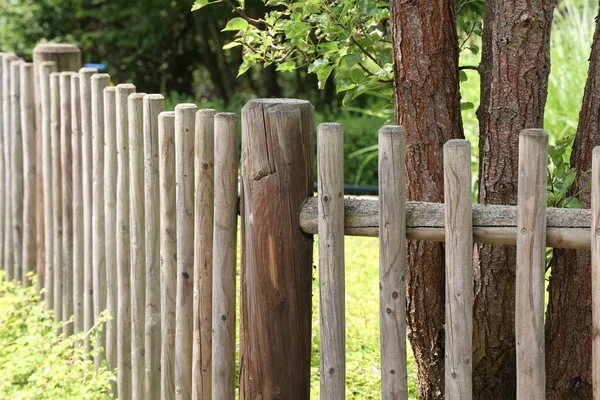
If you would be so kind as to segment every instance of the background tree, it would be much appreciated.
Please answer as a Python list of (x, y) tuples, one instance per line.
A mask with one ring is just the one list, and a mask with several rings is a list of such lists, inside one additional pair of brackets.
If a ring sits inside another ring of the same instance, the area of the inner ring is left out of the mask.
[[(483, 30), (482, 61), (479, 68), (481, 79), (481, 103), (477, 113), (480, 122), (479, 139), (480, 170), (479, 177), (479, 202), (483, 204), (508, 204), (515, 205), (517, 200), (518, 136), (522, 129), (543, 127), (544, 115), (550, 69), (549, 44), (552, 16), (555, 0), (537, 0), (526, 2), (519, 0), (487, 0)], [(474, 391), (476, 398), (514, 398), (516, 391), (514, 317), (516, 248), (512, 246), (488, 245), (477, 245), (475, 251), (474, 273), (475, 285), (474, 310), (474, 355), (473, 359)]]

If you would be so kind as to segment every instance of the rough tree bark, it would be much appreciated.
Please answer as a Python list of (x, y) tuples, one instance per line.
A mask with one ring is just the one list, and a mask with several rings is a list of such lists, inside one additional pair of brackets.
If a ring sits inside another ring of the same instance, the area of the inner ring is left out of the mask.
[[(552, 270), (549, 286), (549, 301), (546, 317), (546, 343), (547, 399), (592, 399), (591, 374), (591, 329), (586, 329), (591, 327), (591, 263), (589, 251), (562, 250), (556, 249), (554, 253), (551, 266)], [(576, 137), (571, 156), (571, 166), (576, 169), (578, 179), (571, 191), (571, 195), (584, 190), (578, 196), (586, 208), (590, 208), (590, 191), (585, 189), (591, 167), (592, 149), (600, 144), (600, 21), (597, 17), (590, 60), (588, 77), (585, 89)], [(572, 329), (579, 326), (585, 329)]]
[[(479, 202), (485, 204), (517, 204), (518, 135), (523, 128), (543, 128), (544, 105), (546, 101), (548, 77), (550, 68), (549, 41), (554, 0), (487, 0), (484, 21), (482, 60), (480, 67), (481, 83), (481, 103), (477, 113), (480, 124), (480, 185)], [(474, 399), (510, 399), (516, 397), (515, 378), (514, 308), (515, 302), (515, 247), (495, 245), (478, 245), (475, 250), (474, 259), (475, 296), (474, 300), (473, 379)]]
[[(391, 14), (395, 72), (396, 122), (406, 129), (407, 152), (406, 156), (408, 200), (443, 202), (443, 164), (442, 147), (446, 140), (463, 137), (460, 109), (458, 77), (458, 51), (455, 0), (424, 0), (416, 2), (393, 0), (391, 4)], [(413, 347), (419, 378), (419, 392), (422, 399), (443, 399), (444, 386), (444, 256), (443, 245), (439, 243), (408, 241), (407, 297), (407, 318), (410, 340)]]

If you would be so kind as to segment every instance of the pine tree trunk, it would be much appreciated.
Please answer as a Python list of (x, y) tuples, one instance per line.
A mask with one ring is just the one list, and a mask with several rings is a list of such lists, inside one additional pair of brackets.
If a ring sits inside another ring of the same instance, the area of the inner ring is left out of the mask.
[[(487, 0), (484, 21), (482, 60), (480, 67), (481, 81), (481, 100), (478, 116), (480, 124), (480, 185), (479, 202), (485, 204), (516, 204), (517, 196), (518, 136), (521, 129), (542, 127), (550, 67), (549, 50), (549, 40), (555, 0)], [(474, 261), (475, 296), (474, 300), (473, 379), (474, 399), (514, 399), (516, 395), (515, 382), (515, 341), (514, 328), (515, 286), (515, 262), (516, 248), (497, 245), (478, 245), (475, 250)]]
[[(592, 323), (591, 308), (591, 285), (590, 252), (586, 250), (579, 251), (556, 249), (554, 253), (551, 266), (552, 270), (549, 286), (549, 302), (546, 317), (546, 343), (547, 399), (592, 399), (591, 376), (591, 327)], [(571, 156), (571, 165), (576, 171), (578, 178), (571, 191), (571, 195), (582, 191), (578, 196), (586, 208), (590, 208), (590, 191), (585, 189), (591, 167), (591, 158), (593, 147), (600, 145), (600, 22), (597, 18), (590, 60), (588, 77), (585, 89), (576, 137)]]
[[(391, 14), (395, 68), (396, 121), (406, 129), (407, 153), (406, 157), (408, 200), (443, 202), (443, 167), (442, 146), (448, 139), (463, 138), (459, 99), (458, 72), (458, 45), (456, 31), (455, 0), (425, 0), (414, 2), (391, 0)], [(420, 397), (425, 400), (444, 398), (444, 256), (443, 245), (438, 243), (409, 241), (408, 248), (407, 292), (408, 298), (407, 306), (409, 338), (413, 348), (418, 371)]]

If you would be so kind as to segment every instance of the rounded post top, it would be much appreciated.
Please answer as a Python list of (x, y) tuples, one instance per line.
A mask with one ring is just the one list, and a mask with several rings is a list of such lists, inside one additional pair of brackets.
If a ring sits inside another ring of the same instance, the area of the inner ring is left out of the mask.
[(45, 43), (37, 45), (34, 49), (34, 54), (39, 53), (80, 53), (80, 49), (76, 45), (63, 43)]
[(265, 107), (265, 106), (269, 108), (274, 107), (296, 107), (300, 108), (305, 107), (309, 107), (314, 109), (313, 105), (309, 101), (305, 100), (288, 98), (259, 98), (255, 99), (252, 99), (246, 103), (246, 105), (242, 109), (242, 113), (259, 107)]
[(85, 75), (92, 75), (97, 73), (99, 71), (95, 68), (82, 67), (79, 71), (80, 74)]
[(116, 90), (119, 91), (126, 91), (131, 90), (135, 91), (136, 88), (135, 85), (134, 85), (130, 83), (121, 83), (116, 86)]
[(215, 114), (215, 119), (232, 120), (236, 120), (237, 118), (237, 114), (229, 112), (221, 112)]
[(138, 101), (143, 100), (143, 99), (146, 95), (146, 93), (139, 93), (135, 92), (137, 93), (131, 93), (128, 97), (129, 100), (132, 101)]
[(449, 139), (444, 145), (445, 148), (455, 148), (468, 147), (470, 150), (471, 144), (468, 140), (464, 139)]
[(196, 109), (197, 107), (197, 105), (192, 103), (182, 103), (177, 105), (176, 104), (175, 111), (176, 111), (192, 109)]
[(105, 73), (96, 73), (91, 77), (92, 81), (97, 80), (110, 79), (110, 75)]
[(145, 100), (151, 101), (154, 100), (164, 100), (164, 96), (161, 94), (145, 94), (144, 99)]
[(199, 109), (196, 113), (196, 114), (198, 117), (207, 116), (213, 116), (217, 113), (215, 109)]
[(341, 124), (333, 122), (328, 122), (326, 123), (322, 123), (318, 125), (317, 129), (318, 133), (322, 135), (337, 134), (343, 134), (343, 128)]
[(174, 118), (175, 116), (175, 112), (173, 111), (164, 111), (160, 113), (159, 114), (159, 119), (162, 118)]
[(524, 129), (520, 132), (520, 136), (526, 137), (537, 138), (547, 138), (548, 136), (544, 130), (540, 128), (527, 128), (529, 129)]
[(405, 135), (405, 130), (403, 127), (396, 125), (386, 125), (379, 129), (379, 134), (390, 135)]
[(600, 157), (600, 146), (596, 146), (595, 148), (594, 146), (593, 152), (593, 156), (598, 157)]
[(44, 61), (40, 63), (40, 68), (47, 68), (56, 67), (56, 62), (52, 61)]

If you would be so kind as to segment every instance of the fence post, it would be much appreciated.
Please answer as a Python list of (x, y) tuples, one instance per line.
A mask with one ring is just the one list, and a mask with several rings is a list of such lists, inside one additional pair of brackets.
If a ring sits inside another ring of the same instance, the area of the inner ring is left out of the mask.
[(14, 279), (14, 268), (13, 270), (14, 257), (12, 243), (12, 221), (11, 217), (12, 213), (11, 188), (11, 118), (10, 85), (11, 80), (10, 65), (18, 58), (12, 53), (5, 53), (2, 57), (2, 96), (3, 120), (2, 124), (4, 144), (3, 143), (4, 171), (3, 181), (5, 190), (3, 192), (4, 199), (3, 238), (2, 249), (3, 247), (3, 256), (2, 261), (6, 274), (5, 279), (8, 281)]
[[(92, 215), (92, 255), (93, 283), (93, 293), (94, 323), (98, 322), (99, 315), (107, 307), (107, 283), (105, 245), (105, 218), (104, 185), (104, 147), (105, 143), (104, 112), (104, 101), (103, 94), (104, 90), (110, 83), (110, 76), (106, 74), (94, 74), (91, 80), (92, 124), (92, 190), (93, 194)], [(97, 336), (96, 345), (98, 353), (95, 359), (95, 368), (98, 369), (105, 353), (106, 330), (102, 329)]]
[(23, 185), (22, 133), (21, 124), (20, 101), (21, 90), (20, 87), (20, 67), (23, 61), (13, 61), (10, 67), (10, 77), (11, 129), (11, 203), (12, 215), (13, 259), (14, 257), (13, 272), (16, 281), (21, 281), (23, 265), (22, 260), (22, 247)]
[[(40, 79), (40, 66), (42, 62), (49, 61), (55, 62), (56, 66), (56, 71), (60, 72), (65, 71), (77, 71), (81, 65), (81, 54), (77, 46), (70, 44), (65, 44), (45, 43), (34, 47), (33, 54), (35, 89), (36, 143), (36, 165), (43, 166), (43, 161), (42, 150), (43, 146), (42, 139), (42, 118), (41, 107), (42, 101)], [(37, 168), (36, 200), (37, 204), (36, 220), (37, 228), (37, 265), (38, 285), (42, 288), (45, 284), (45, 274), (49, 264), (52, 262), (52, 257), (45, 258), (45, 238), (46, 234), (44, 226), (44, 199), (43, 180), (44, 168)]]
[(117, 280), (118, 284), (117, 341), (118, 399), (132, 399), (131, 329), (131, 281), (130, 212), (129, 161), (129, 148), (128, 99), (129, 95), (135, 92), (135, 86), (131, 84), (119, 84), (116, 88), (116, 135), (117, 161), (116, 212), (116, 262), (118, 275)]
[(72, 161), (72, 199), (63, 198), (63, 202), (71, 199), (73, 206), (73, 261), (72, 265), (73, 277), (73, 301), (74, 323), (74, 331), (76, 334), (84, 331), (84, 308), (83, 304), (84, 300), (84, 274), (83, 211), (82, 177), (83, 173), (82, 156), (81, 108), (80, 105), (80, 78), (77, 73), (73, 73), (71, 77), (71, 101)]
[(547, 134), (542, 129), (524, 129), (519, 136), (519, 146), (517, 240), (516, 275), (515, 328), (517, 375), (517, 400), (546, 398), (544, 323), (545, 263), (546, 231), (546, 183), (548, 140)]
[(174, 127), (175, 112), (162, 112), (159, 116), (159, 123), (158, 127), (159, 133), (159, 179), (160, 235), (161, 283), (161, 322), (162, 326), (161, 337), (161, 400), (175, 400), (175, 379), (174, 358), (175, 336), (176, 285), (177, 241), (176, 229), (175, 150)]
[(214, 193), (214, 123), (216, 110), (199, 110), (196, 114), (195, 151), (195, 217), (194, 292), (194, 331), (192, 385), (192, 399), (210, 399), (212, 391), (211, 387), (212, 373), (212, 315), (213, 249)]
[(192, 385), (193, 324), (193, 295), (194, 229), (194, 169), (193, 171), (195, 115), (198, 107), (193, 104), (178, 104), (175, 109), (175, 144), (176, 178), (177, 249), (177, 277), (175, 351), (175, 386), (177, 399), (191, 399)]
[(20, 77), (21, 103), (20, 107), (21, 111), (22, 144), (23, 152), (23, 248), (22, 261), (23, 259), (22, 281), (24, 286), (29, 286), (29, 279), (26, 275), (35, 269), (36, 257), (36, 172), (35, 127), (34, 79), (33, 63), (23, 63), (21, 66)]
[(144, 399), (145, 340), (145, 292), (146, 288), (145, 241), (145, 214), (144, 191), (144, 169), (143, 126), (144, 122), (143, 107), (143, 100), (146, 93), (136, 93), (129, 96), (128, 103), (129, 131), (129, 182), (130, 204), (131, 272), (131, 352), (132, 382), (132, 399)]
[[(593, 148), (592, 159), (592, 163), (591, 208), (592, 212), (591, 221), (591, 255), (592, 317), (592, 332), (600, 332), (600, 232), (600, 146)], [(595, 394), (600, 390), (600, 335), (592, 335), (592, 389)]]
[[(48, 195), (44, 197), (44, 222), (43, 226), (39, 226), (38, 229), (45, 229), (44, 236), (44, 249), (46, 253), (46, 262), (44, 274), (45, 299), (47, 309), (54, 309), (54, 270), (55, 266), (54, 262), (53, 231), (53, 201), (52, 190), (57, 190), (52, 185), (52, 151), (51, 146), (52, 124), (51, 115), (52, 93), (50, 87), (50, 74), (56, 71), (56, 63), (51, 61), (40, 63), (38, 74), (40, 74), (39, 80), (40, 84), (41, 110), (42, 162), (41, 167), (43, 174), (43, 187), (48, 188)], [(39, 275), (37, 279), (42, 279)]]
[(302, 233), (299, 226), (299, 215), (302, 204), (313, 194), (314, 110), (310, 102), (290, 99), (257, 99), (249, 101), (242, 111), (242, 201), (241, 205), (242, 223), (242, 263), (240, 339), (241, 357), (240, 397), (246, 399), (273, 398), (308, 399), (310, 390), (311, 317), (311, 298), (313, 237)]
[(61, 144), (61, 110), (60, 87), (60, 73), (53, 71), (50, 75), (50, 90), (51, 94), (50, 105), (51, 133), (50, 131), (52, 175), (52, 201), (53, 205), (52, 216), (52, 238), (53, 256), (52, 263), (54, 267), (54, 277), (53, 275), (54, 286), (53, 290), (54, 294), (53, 305), (54, 303), (54, 318), (55, 322), (61, 321), (63, 317), (63, 253), (62, 206), (62, 166), (61, 159), (62, 155)]
[[(62, 188), (62, 264), (63, 268), (62, 277), (62, 314), (63, 320), (68, 320), (73, 314), (73, 195), (73, 183), (72, 164), (73, 160), (72, 149), (72, 139), (71, 78), (74, 73), (68, 72), (62, 72), (60, 75), (60, 121)], [(68, 323), (64, 326), (63, 331), (65, 335), (69, 335), (73, 333), (73, 324)]]
[(148, 400), (160, 399), (161, 393), (161, 372), (160, 368), (161, 346), (161, 315), (160, 311), (161, 295), (159, 222), (159, 174), (158, 125), (158, 117), (165, 107), (165, 101), (163, 96), (159, 94), (150, 94), (145, 96), (143, 100), (144, 122), (143, 132), (144, 136), (144, 174), (145, 218), (146, 282), (145, 295), (146, 299), (145, 310), (145, 357), (144, 398)]

